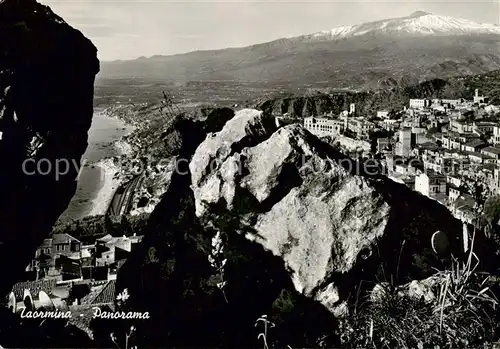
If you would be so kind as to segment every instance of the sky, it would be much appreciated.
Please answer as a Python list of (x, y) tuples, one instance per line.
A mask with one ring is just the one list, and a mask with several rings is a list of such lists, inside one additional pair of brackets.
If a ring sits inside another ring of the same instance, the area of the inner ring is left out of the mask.
[(134, 59), (142, 56), (167, 55), (192, 51), (245, 46), (269, 41), (280, 38), (309, 34), (342, 26), (383, 19), (407, 16), (416, 11), (423, 11), (435, 14), (465, 18), (478, 22), (500, 24), (500, 0), (434, 1), (395, 0), (391, 1), (374, 0), (362, 1), (351, 0), (295, 1), (217, 1), (195, 0), (174, 1), (168, 0), (39, 0), (93, 41), (99, 51), (99, 58), (104, 61)]

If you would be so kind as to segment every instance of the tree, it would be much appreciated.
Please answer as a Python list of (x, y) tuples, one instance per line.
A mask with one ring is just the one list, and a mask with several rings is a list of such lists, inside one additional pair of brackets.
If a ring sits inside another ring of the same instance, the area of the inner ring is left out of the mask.
[(499, 220), (500, 220), (500, 195), (492, 196), (485, 201), (483, 213), (481, 219), (482, 223), (485, 227), (486, 233), (491, 233)]
[(474, 120), (474, 112), (475, 111), (469, 110), (465, 112), (464, 111), (463, 116), (464, 116), (466, 120)]

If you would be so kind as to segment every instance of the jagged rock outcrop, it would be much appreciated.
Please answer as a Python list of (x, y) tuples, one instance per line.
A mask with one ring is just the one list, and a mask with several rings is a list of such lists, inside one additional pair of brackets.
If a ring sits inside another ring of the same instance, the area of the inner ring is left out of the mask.
[(87, 147), (87, 133), (92, 121), (94, 79), (99, 70), (96, 47), (78, 31), (68, 25), (48, 7), (31, 0), (3, 0), (0, 4), (0, 135), (0, 154), (2, 161), (2, 170), (0, 174), (0, 270), (1, 277), (0, 294), (5, 295), (28, 264), (36, 248), (51, 230), (52, 226), (67, 206), (75, 192), (80, 160)]
[[(204, 201), (211, 203), (216, 203), (220, 193), (227, 201), (232, 201), (234, 197), (234, 187), (230, 188), (224, 187), (225, 181), (230, 178), (236, 176), (239, 169), (239, 164), (236, 158), (221, 167), (222, 163), (217, 163), (221, 159), (226, 159), (234, 154), (248, 147), (253, 146), (266, 139), (268, 135), (276, 130), (276, 124), (274, 118), (256, 110), (246, 109), (238, 112), (238, 116), (230, 120), (218, 134), (211, 133), (207, 135), (207, 139), (203, 143), (203, 147), (198, 148), (191, 161), (189, 166), (192, 174), (193, 189), (198, 200), (196, 210), (200, 216), (204, 209), (202, 205)], [(202, 190), (198, 190), (199, 184), (207, 179)], [(215, 175), (212, 171), (220, 169), (220, 175)], [(215, 189), (215, 191), (209, 190), (203, 190), (205, 188)], [(215, 193), (216, 197), (212, 196)]]
[[(261, 345), (257, 336), (260, 330), (254, 326), (257, 319), (264, 313), (276, 324), (267, 343), (276, 347), (317, 347), (319, 338), (333, 346), (338, 346), (332, 331), (335, 326), (335, 318), (318, 303), (296, 292), (282, 260), (265, 251), (262, 246), (236, 234), (228, 236), (224, 249), (227, 260), (224, 270), (224, 279), (228, 281), (225, 290), (225, 298), (217, 285), (220, 281), (220, 272), (210, 264), (211, 242), (214, 233), (213, 229), (205, 228), (195, 214), (195, 201), (191, 187), (191, 175), (188, 164), (200, 143), (221, 131), (225, 122), (235, 114), (227, 110), (221, 110), (201, 122), (185, 119), (177, 128), (180, 136), (175, 159), (178, 168), (173, 173), (166, 192), (150, 217), (144, 240), (120, 270), (117, 280), (117, 290), (128, 288), (132, 305), (135, 310), (149, 311), (152, 317), (146, 324), (138, 324), (138, 331), (144, 338), (142, 345), (152, 347), (168, 345), (187, 347), (244, 347)], [(248, 123), (252, 124), (252, 130), (227, 135), (228, 140), (239, 138), (233, 145), (233, 149), (238, 151), (248, 146), (262, 135), (262, 141), (267, 133), (276, 128), (274, 118), (252, 121), (255, 111), (251, 111), (247, 116)], [(240, 224), (238, 215), (224, 217), (225, 212), (221, 211), (219, 217), (230, 226)], [(235, 122), (242, 123), (234, 118), (226, 124)], [(228, 147), (224, 152), (232, 153)]]
[(448, 233), (451, 243), (449, 252), (459, 256), (459, 240), (461, 226), (443, 206), (378, 174), (376, 167), (358, 163), (346, 157), (318, 139), (299, 125), (291, 125), (278, 129), (272, 127), (269, 115), (255, 110), (242, 110), (217, 133), (209, 135), (196, 151), (190, 164), (191, 176), (197, 216), (210, 221), (210, 207), (222, 206), (229, 212), (237, 212), (242, 222), (253, 231), (240, 232), (281, 258), (288, 268), (296, 290), (306, 296), (317, 300), (333, 312), (362, 281), (389, 280), (400, 282), (426, 277), (433, 273), (432, 267), (441, 267), (448, 255), (436, 256), (431, 250), (431, 235), (438, 230)]
[(446, 279), (444, 275), (434, 275), (428, 278), (420, 280), (414, 280), (407, 284), (399, 286), (394, 290), (392, 290), (390, 284), (385, 282), (377, 285), (371, 290), (370, 299), (373, 302), (381, 302), (394, 291), (400, 296), (405, 296), (411, 299), (418, 300), (422, 300), (427, 303), (435, 301), (439, 295), (439, 289)]
[[(185, 129), (187, 120), (196, 120), (195, 127), (201, 127), (200, 131), (206, 133), (220, 130), (228, 120), (234, 116), (234, 111), (229, 108), (204, 108), (200, 110), (193, 111), (189, 114), (178, 114), (168, 120), (160, 120), (144, 125), (139, 125), (140, 129), (127, 136), (123, 142), (131, 149), (130, 153), (122, 158), (122, 166), (121, 175), (131, 179), (135, 177), (133, 164), (142, 163), (143, 170), (143, 180), (139, 182), (133, 196), (130, 214), (135, 215), (152, 212), (161, 199), (162, 195), (167, 191), (172, 175), (176, 168), (176, 158), (181, 150), (183, 143), (183, 137), (189, 134)], [(196, 146), (203, 140), (193, 138)], [(184, 136), (183, 132), (188, 133)]]

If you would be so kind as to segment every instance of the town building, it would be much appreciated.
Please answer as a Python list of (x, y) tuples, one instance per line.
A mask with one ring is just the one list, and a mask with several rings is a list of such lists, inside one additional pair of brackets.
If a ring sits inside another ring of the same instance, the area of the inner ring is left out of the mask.
[(379, 125), (384, 129), (390, 131), (394, 131), (399, 129), (400, 127), (400, 123), (398, 120), (392, 119), (386, 119), (379, 123)]
[(450, 107), (454, 107), (455, 108), (460, 106), (464, 104), (462, 103), (465, 103), (465, 99), (441, 99), (440, 101), (441, 105), (443, 105), (447, 107), (449, 109)]
[(377, 117), (381, 119), (389, 119), (389, 112), (384, 110), (385, 111), (378, 111), (377, 113)]
[(452, 132), (456, 132), (461, 134), (464, 133), (473, 133), (476, 127), (474, 123), (475, 122), (469, 122), (461, 120), (452, 120), (450, 123), (450, 129)]
[(458, 199), (462, 194), (461, 188), (462, 184), (461, 180), (458, 176), (454, 176), (448, 175), (446, 178), (448, 193), (448, 197), (450, 202), (452, 202)]
[(480, 152), (481, 149), (487, 147), (487, 144), (480, 140), (473, 140), (473, 141), (466, 143), (462, 146), (462, 150), (464, 151), (471, 152)]
[(497, 161), (492, 157), (488, 155), (481, 153), (477, 152), (473, 152), (471, 153), (467, 153), (468, 157), (471, 161), (473, 163), (478, 164), (482, 164), (493, 163)]
[(120, 261), (125, 261), (133, 250), (137, 247), (144, 237), (135, 235), (130, 237), (125, 236), (119, 237), (114, 237), (109, 234), (97, 240), (95, 244), (95, 266), (110, 266), (110, 274), (115, 274), (119, 268), (123, 263)]
[(463, 222), (471, 224), (474, 220), (476, 215), (474, 210), (475, 202), (473, 198), (469, 195), (462, 195), (453, 202), (450, 206), (450, 210), (455, 217)]
[(496, 145), (500, 145), (500, 125), (497, 125), (493, 127), (493, 143), (496, 147)]
[(494, 190), (497, 194), (500, 193), (500, 167), (496, 166), (494, 169), (493, 178), (493, 183)]
[(304, 118), (304, 127), (309, 131), (314, 134), (318, 136), (335, 135), (340, 135), (344, 131), (344, 127), (345, 121), (338, 119), (333, 119), (312, 117)]
[(370, 133), (376, 130), (377, 129), (377, 125), (363, 118), (352, 118), (348, 120), (348, 127), (347, 127), (350, 131), (355, 133), (357, 138), (361, 140), (367, 140), (369, 137)]
[(44, 239), (43, 243), (36, 250), (34, 258), (26, 268), (26, 272), (33, 275), (32, 279), (47, 278), (63, 279), (71, 277), (75, 269), (71, 258), (80, 258), (82, 245), (79, 240), (68, 234), (54, 234), (51, 238)]
[(378, 138), (377, 141), (377, 152), (380, 153), (384, 152), (385, 151), (391, 151), (392, 149), (393, 140), (389, 138)]
[(446, 194), (446, 176), (436, 173), (432, 171), (425, 171), (425, 172), (416, 176), (415, 181), (415, 190), (429, 197), (433, 198), (437, 197), (437, 194)]
[(495, 126), (498, 124), (494, 122), (490, 122), (484, 121), (482, 122), (474, 122), (474, 131), (477, 133), (488, 136), (488, 135), (493, 135)]
[(488, 104), (489, 102), (489, 98), (484, 96), (480, 96), (479, 93), (479, 89), (475, 89), (475, 94), (473, 100), (474, 103), (481, 104)]
[(498, 147), (487, 147), (483, 149), (482, 148), (481, 153), (492, 158), (496, 160), (500, 159), (500, 148)]
[(415, 141), (415, 137), (412, 133), (410, 128), (404, 128), (399, 131), (398, 136), (398, 142), (396, 143), (395, 150), (395, 154), (399, 156), (406, 157), (408, 157), (416, 143)]
[(441, 156), (436, 156), (434, 157), (426, 156), (423, 161), (424, 167), (423, 165), (425, 171), (432, 171), (436, 173), (447, 174), (453, 173), (457, 167), (457, 163), (454, 159)]
[(410, 99), (409, 104), (410, 108), (415, 109), (421, 109), (425, 108), (430, 107), (431, 104), (431, 100), (425, 99)]

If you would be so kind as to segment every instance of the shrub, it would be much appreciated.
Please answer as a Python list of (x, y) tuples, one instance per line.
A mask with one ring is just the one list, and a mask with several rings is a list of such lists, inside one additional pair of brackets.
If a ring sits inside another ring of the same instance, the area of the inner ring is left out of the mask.
[(448, 270), (438, 272), (433, 278), (432, 292), (435, 296), (430, 300), (416, 297), (398, 287), (385, 287), (382, 292), (378, 292), (379, 297), (372, 297), (360, 306), (356, 305), (351, 313), (340, 321), (340, 334), (343, 347), (348, 348), (470, 348), (482, 348), (498, 340), (499, 328), (499, 317), (497, 313), (498, 300), (491, 288), (494, 282), (492, 277), (476, 270), (480, 262), (472, 251), (465, 262), (454, 260), (452, 267)]

